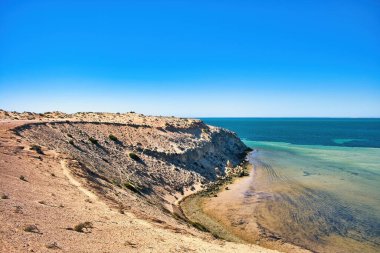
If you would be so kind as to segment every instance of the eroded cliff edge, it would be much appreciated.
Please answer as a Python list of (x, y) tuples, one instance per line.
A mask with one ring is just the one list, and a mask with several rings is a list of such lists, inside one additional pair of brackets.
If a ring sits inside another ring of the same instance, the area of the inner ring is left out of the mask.
[(216, 179), (217, 173), (222, 174), (228, 159), (233, 164), (238, 164), (246, 146), (232, 132), (209, 126), (198, 120), (163, 117), (148, 117), (138, 114), (81, 113), (69, 114), (54, 112), (41, 114), (0, 111), (0, 224), (0, 252), (50, 252), (54, 250), (65, 252), (273, 252), (255, 245), (240, 244), (218, 240), (212, 234), (201, 232), (169, 211), (173, 203), (185, 195)]
[[(87, 185), (103, 197), (113, 201), (117, 205), (136, 211), (143, 210), (146, 203), (154, 204), (158, 209), (170, 211), (171, 204), (186, 192), (194, 191), (195, 186), (200, 187), (216, 179), (218, 173), (223, 174), (227, 161), (236, 166), (243, 158), (246, 147), (234, 132), (224, 129), (206, 125), (202, 121), (194, 119), (183, 119), (171, 117), (155, 117), (132, 113), (121, 114), (99, 113), (87, 113), (65, 114), (61, 113), (37, 114), (16, 115), (20, 120), (24, 117), (34, 121), (15, 128), (14, 132), (29, 142), (31, 146), (41, 147), (42, 151), (47, 150), (52, 150), (64, 156), (69, 169), (74, 173), (86, 179)], [(7, 118), (16, 116), (8, 113)], [(140, 205), (130, 205), (137, 201)]]

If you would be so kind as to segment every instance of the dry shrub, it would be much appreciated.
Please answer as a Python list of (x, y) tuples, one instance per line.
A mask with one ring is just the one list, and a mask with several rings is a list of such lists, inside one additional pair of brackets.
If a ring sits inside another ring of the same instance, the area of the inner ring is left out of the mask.
[(74, 230), (77, 232), (82, 232), (80, 233), (89, 232), (93, 227), (92, 223), (87, 221), (87, 222), (80, 223), (74, 227)]

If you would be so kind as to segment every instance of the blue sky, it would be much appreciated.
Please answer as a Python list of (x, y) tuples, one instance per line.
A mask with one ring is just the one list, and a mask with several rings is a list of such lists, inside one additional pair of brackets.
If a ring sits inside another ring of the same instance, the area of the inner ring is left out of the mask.
[(0, 5), (0, 109), (40, 112), (58, 110), (69, 112), (82, 111), (104, 111), (119, 112), (132, 111), (157, 115), (196, 116), (322, 117), (380, 117), (380, 2), (376, 0), (266, 1), (143, 1), (21, 1), (1, 0)]

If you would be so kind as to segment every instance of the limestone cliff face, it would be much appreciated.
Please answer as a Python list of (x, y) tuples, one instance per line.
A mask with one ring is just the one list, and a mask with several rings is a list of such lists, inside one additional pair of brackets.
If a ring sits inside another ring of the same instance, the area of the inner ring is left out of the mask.
[[(181, 191), (186, 188), (185, 194), (191, 193), (193, 183), (215, 179), (215, 167), (224, 168), (227, 159), (236, 164), (245, 147), (234, 134), (226, 130), (208, 126), (198, 120), (157, 117), (147, 117), (133, 113), (119, 114), (97, 113), (85, 113), (67, 114), (56, 112), (38, 114), (0, 111), (0, 202), (0, 252), (45, 252), (53, 250), (66, 252), (273, 252), (253, 245), (240, 244), (218, 240), (212, 235), (198, 230), (201, 226), (196, 223), (187, 223), (180, 218), (181, 210), (175, 204), (181, 196)], [(83, 233), (78, 233), (82, 224), (92, 224)]]
[(223, 172), (228, 160), (235, 165), (239, 163), (243, 157), (246, 147), (234, 133), (225, 129), (206, 125), (201, 120), (158, 117), (149, 117), (132, 113), (126, 114), (94, 114), (98, 117), (85, 114), (66, 115), (68, 120), (54, 120), (32, 123), (15, 129), (16, 133), (25, 138), (33, 145), (38, 145), (47, 150), (54, 150), (69, 157), (72, 161), (72, 167), (80, 174), (91, 179), (91, 185), (107, 194), (111, 188), (127, 187), (144, 196), (155, 195), (175, 194), (189, 188), (196, 183), (205, 183), (216, 178), (215, 167)]

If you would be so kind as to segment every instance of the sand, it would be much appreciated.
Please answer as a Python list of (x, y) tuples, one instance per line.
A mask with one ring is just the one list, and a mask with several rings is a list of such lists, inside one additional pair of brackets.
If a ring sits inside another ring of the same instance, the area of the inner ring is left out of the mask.
[(182, 210), (187, 218), (194, 222), (202, 224), (214, 234), (229, 241), (244, 243), (249, 243), (264, 246), (264, 247), (278, 250), (282, 252), (311, 252), (286, 242), (276, 235), (262, 229), (257, 222), (254, 215), (254, 203), (247, 203), (247, 201), (255, 202), (259, 200), (252, 198), (246, 198), (246, 194), (249, 194), (253, 180), (256, 175), (252, 165), (250, 165), (249, 176), (234, 179), (232, 183), (225, 184), (217, 193), (207, 194), (195, 194), (181, 203)]

